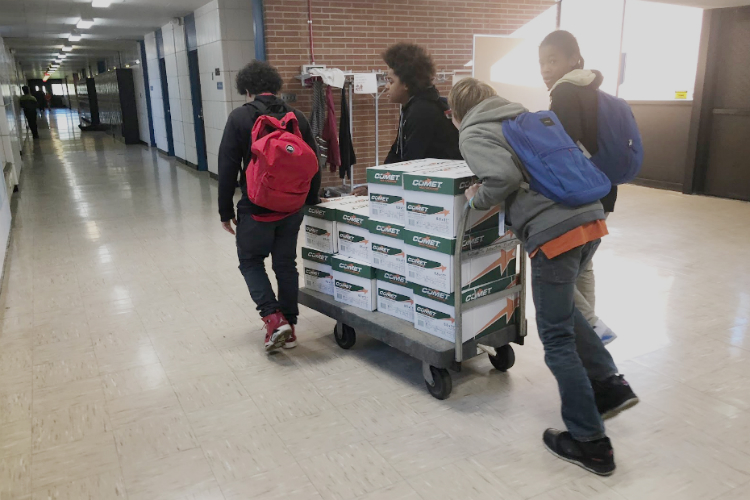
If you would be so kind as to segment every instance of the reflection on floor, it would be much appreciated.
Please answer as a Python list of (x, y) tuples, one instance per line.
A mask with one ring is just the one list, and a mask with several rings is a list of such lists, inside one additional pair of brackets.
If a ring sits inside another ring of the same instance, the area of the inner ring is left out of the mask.
[(299, 327), (301, 342), (297, 350), (268, 357), (263, 352), (261, 326), (238, 270), (233, 239), (221, 230), (216, 210), (216, 183), (143, 147), (126, 147), (99, 133), (80, 134), (73, 115), (55, 111), (39, 142), (28, 148), (0, 312), (0, 499), (364, 499), (737, 500), (750, 498), (750, 225), (750, 204), (624, 186), (606, 238), (596, 259), (600, 316), (620, 335), (610, 348), (644, 402), (609, 423), (619, 469), (612, 478), (600, 479), (552, 457), (540, 446), (543, 429), (561, 424), (555, 385), (545, 366), (533, 325), (527, 346), (517, 348), (517, 365), (505, 375), (492, 370), (487, 358), (474, 359), (455, 379), (454, 395), (443, 403), (426, 394), (419, 364), (362, 335), (352, 351), (342, 352), (331, 339), (332, 320), (305, 309)]

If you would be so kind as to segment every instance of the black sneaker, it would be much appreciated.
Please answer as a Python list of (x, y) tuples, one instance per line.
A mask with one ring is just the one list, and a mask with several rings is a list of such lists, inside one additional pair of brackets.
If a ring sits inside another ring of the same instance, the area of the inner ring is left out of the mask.
[(606, 437), (592, 442), (581, 442), (574, 439), (569, 432), (552, 429), (547, 429), (543, 436), (544, 445), (552, 454), (561, 459), (579, 466), (588, 471), (601, 476), (611, 476), (615, 470), (614, 454), (610, 440)]
[(615, 375), (603, 381), (592, 381), (592, 385), (598, 410), (604, 420), (611, 418), (628, 409), (638, 404), (639, 400), (628, 383), (622, 375)]

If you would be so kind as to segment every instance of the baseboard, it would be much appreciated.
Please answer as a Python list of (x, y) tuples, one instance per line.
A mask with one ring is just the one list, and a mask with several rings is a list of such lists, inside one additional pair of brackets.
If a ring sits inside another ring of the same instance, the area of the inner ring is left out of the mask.
[(211, 179), (218, 180), (218, 174), (212, 173), (214, 172), (207, 171)]
[(683, 188), (683, 184), (657, 180), (637, 178), (630, 183), (641, 186), (653, 188), (673, 191), (682, 192)]

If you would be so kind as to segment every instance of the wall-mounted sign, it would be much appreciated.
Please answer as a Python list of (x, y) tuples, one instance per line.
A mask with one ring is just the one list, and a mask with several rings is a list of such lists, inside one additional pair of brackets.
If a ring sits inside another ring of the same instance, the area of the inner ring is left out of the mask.
[(687, 99), (688, 97), (688, 91), (676, 91), (675, 94), (675, 99)]
[(219, 90), (223, 90), (223, 82), (217, 82), (217, 89)]
[(216, 76), (220, 76), (221, 72), (220, 68), (215, 68), (215, 74)]

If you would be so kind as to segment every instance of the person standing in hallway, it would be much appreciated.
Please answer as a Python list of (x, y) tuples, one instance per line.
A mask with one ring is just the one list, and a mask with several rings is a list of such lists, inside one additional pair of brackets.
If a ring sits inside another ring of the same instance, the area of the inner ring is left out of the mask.
[[(408, 43), (398, 43), (388, 48), (382, 56), (388, 67), (388, 72), (386, 89), (390, 102), (401, 105), (401, 112), (397, 136), (384, 162), (386, 164), (429, 158), (462, 160), (458, 144), (458, 133), (447, 115), (449, 107), (433, 83), (436, 71), (434, 62), (426, 49), (419, 45)], [(353, 191), (355, 195), (367, 195), (367, 186), (362, 186)]]
[(523, 186), (525, 180), (521, 165), (503, 133), (503, 123), (528, 111), (524, 107), (499, 97), (491, 86), (472, 78), (467, 78), (454, 85), (449, 97), (455, 125), (460, 131), (460, 147), (465, 160), (480, 182), (467, 189), (465, 196), (473, 208), (485, 210), (505, 202), (507, 223), (529, 253), (532, 265), (532, 294), (536, 309), (538, 332), (544, 347), (546, 364), (557, 380), (561, 401), (562, 417), (568, 431), (548, 429), (543, 434), (544, 445), (554, 455), (599, 475), (611, 475), (615, 469), (613, 448), (606, 434), (603, 420), (635, 405), (638, 399), (619, 373), (611, 355), (576, 306), (574, 297), (576, 280), (593, 256), (607, 230), (602, 204), (597, 201), (577, 207), (565, 206)]
[(20, 103), (27, 121), (28, 126), (32, 133), (33, 138), (35, 139), (39, 138), (37, 122), (37, 101), (31, 94), (28, 86), (22, 86), (22, 92), (23, 94), (20, 99)]
[[(602, 73), (595, 70), (583, 70), (584, 62), (576, 39), (569, 31), (558, 30), (549, 34), (542, 42), (539, 49), (539, 60), (542, 77), (550, 93), (550, 110), (556, 114), (569, 136), (592, 156), (598, 152), (598, 97), (597, 92), (603, 81)], [(589, 261), (578, 278), (576, 289), (576, 305), (581, 312), (594, 329), (605, 345), (616, 339), (617, 335), (595, 314), (595, 281), (593, 261)], [(610, 193), (601, 200), (606, 217), (614, 210), (617, 194), (617, 186), (613, 184)]]
[[(301, 211), (290, 213), (279, 213), (253, 203), (248, 196), (246, 169), (251, 159), (252, 131), (258, 117), (265, 114), (280, 118), (293, 111), (297, 119), (302, 137), (311, 150), (316, 152), (315, 140), (308, 122), (302, 113), (294, 110), (275, 95), (282, 89), (283, 81), (276, 69), (266, 62), (254, 61), (239, 71), (236, 80), (237, 91), (246, 97), (246, 104), (234, 110), (228, 117), (218, 155), (218, 172), (219, 178), (218, 205), (223, 229), (236, 236), (239, 268), (247, 284), (251, 296), (266, 326), (265, 349), (270, 352), (279, 348), (294, 348), (297, 343), (295, 328), (297, 322), (299, 278), (296, 261), (297, 239), (303, 216)], [(321, 176), (319, 169), (311, 181), (305, 204), (318, 204)], [(272, 267), (278, 283), (278, 298), (274, 292), (265, 268), (265, 259), (270, 255), (272, 259)], [(233, 199), (239, 176), (241, 194), (236, 215)]]

